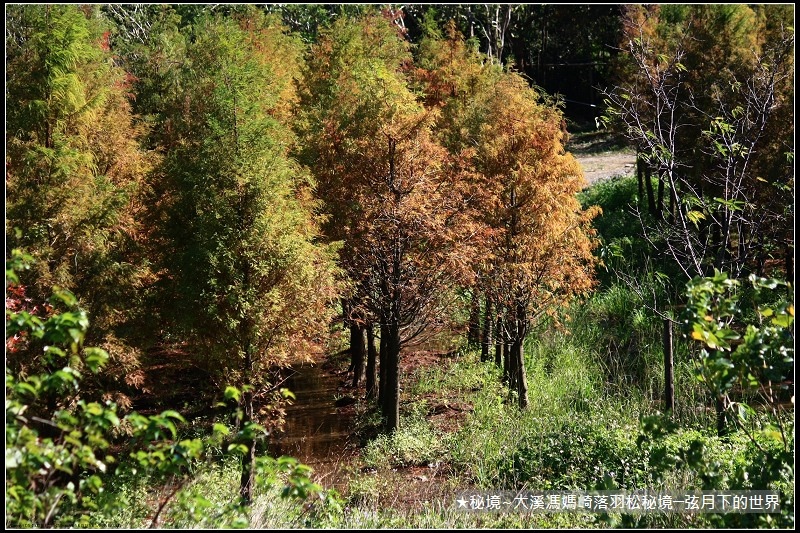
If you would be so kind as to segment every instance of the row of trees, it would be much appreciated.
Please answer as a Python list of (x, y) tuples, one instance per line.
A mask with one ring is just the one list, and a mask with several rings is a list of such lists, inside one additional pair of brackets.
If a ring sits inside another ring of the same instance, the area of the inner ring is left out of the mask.
[[(71, 290), (93, 319), (85, 342), (105, 348), (110, 361), (89, 392), (131, 407), (129, 395), (143, 385), (143, 354), (157, 345), (181, 345), (221, 390), (237, 386), (241, 427), (267, 422), (261, 408), (278, 400), (270, 369), (323, 351), (334, 319), (343, 318), (349, 328), (355, 385), (359, 385), (365, 360), (367, 396), (377, 397), (389, 431), (398, 428), (402, 347), (428, 327), (442, 327), (462, 301), (470, 301), (470, 339), (483, 342), (483, 359), (494, 357), (522, 409), (528, 404), (523, 342), (539, 319), (593, 286), (594, 209), (582, 210), (574, 195), (585, 185), (578, 164), (564, 149), (566, 131), (560, 103), (503, 66), (505, 31), (525, 10), (497, 5), (466, 19), (430, 11), (413, 32), (404, 24), (403, 11), (351, 5), (336, 13), (320, 7), (274, 9), (302, 34), (291, 33), (270, 10), (247, 6), (138, 5), (120, 6), (20, 5), (7, 7), (7, 234), (7, 257), (18, 248), (36, 260), (7, 291), (7, 306), (24, 316), (55, 317), (47, 299), (53, 286)], [(607, 93), (613, 112), (658, 177), (658, 203), (647, 179), (655, 222), (641, 221), (653, 244), (664, 245), (687, 279), (719, 268), (736, 277), (766, 264), (774, 248), (791, 247), (793, 211), (786, 192), (793, 187), (792, 100), (793, 36), (785, 7), (712, 6), (647, 8), (632, 5), (624, 18), (630, 62), (620, 72), (622, 83)], [(57, 370), (44, 342), (19, 328), (7, 342), (7, 375), (23, 378)], [(242, 460), (241, 495), (249, 502), (254, 484), (256, 433), (249, 433)], [(486, 43), (465, 39), (457, 24), (469, 19), (473, 31), (485, 16)], [(51, 397), (42, 402), (51, 413), (67, 409), (74, 398)], [(727, 66), (718, 73), (702, 68), (709, 56)]]
[[(364, 349), (362, 329), (380, 325), (381, 358), (378, 396), (390, 429), (397, 428), (399, 413), (399, 360), (402, 344), (451, 313), (457, 292), (468, 290), (476, 300), (482, 295), (489, 303), (486, 321), (498, 321), (508, 346), (507, 367), (521, 407), (528, 405), (521, 345), (530, 327), (542, 313), (574, 294), (590, 288), (592, 277), (590, 213), (584, 213), (574, 196), (584, 183), (576, 160), (564, 151), (563, 119), (554, 102), (546, 101), (518, 75), (503, 70), (467, 46), (453, 25), (446, 27), (446, 37), (433, 29), (420, 42), (417, 57), (413, 59), (398, 27), (377, 13), (355, 23), (339, 20), (312, 49), (301, 96), (300, 129), (304, 142), (300, 157), (316, 175), (320, 195), (332, 214), (325, 234), (344, 243), (340, 256), (353, 286), (346, 306), (352, 330), (355, 380), (357, 384)], [(375, 362), (368, 360), (368, 390), (373, 391)]]
[[(242, 424), (261, 421), (258, 410), (278, 395), (268, 371), (297, 356), (309, 357), (323, 350), (333, 316), (340, 313), (351, 327), (356, 385), (366, 352), (369, 395), (378, 396), (390, 431), (399, 426), (400, 358), (404, 343), (454, 313), (454, 302), (465, 294), (484, 306), (485, 322), (506, 349), (507, 376), (524, 408), (528, 404), (522, 345), (530, 326), (548, 309), (592, 286), (591, 213), (582, 211), (574, 196), (584, 183), (578, 164), (564, 149), (566, 134), (558, 104), (468, 45), (452, 24), (444, 34), (432, 26), (414, 51), (390, 9), (335, 21), (309, 50), (276, 19), (251, 6), (210, 14), (192, 6), (46, 6), (9, 6), (7, 38), (7, 253), (15, 247), (34, 256), (36, 264), (11, 291), (17, 307), (47, 316), (46, 298), (54, 285), (73, 291), (95, 320), (86, 340), (107, 350), (111, 360), (94, 391), (130, 407), (129, 395), (143, 384), (142, 353), (157, 345), (180, 344), (223, 390), (228, 383), (241, 389)], [(34, 374), (44, 363), (36, 340), (13, 338), (6, 368), (14, 375)], [(251, 498), (256, 445), (252, 441), (242, 467), (242, 496)], [(364, 329), (372, 343), (363, 349)]]

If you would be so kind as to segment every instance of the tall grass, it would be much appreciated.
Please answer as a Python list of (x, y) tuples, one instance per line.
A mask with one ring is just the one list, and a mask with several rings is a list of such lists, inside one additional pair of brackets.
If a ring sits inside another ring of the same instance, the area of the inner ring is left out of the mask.
[[(454, 510), (454, 494), (465, 488), (508, 490), (587, 490), (603, 488), (682, 490), (726, 486), (726, 473), (754, 464), (760, 458), (744, 434), (736, 433), (724, 440), (716, 437), (707, 395), (694, 374), (688, 347), (675, 334), (674, 373), (676, 408), (671, 418), (679, 428), (656, 443), (640, 440), (642, 419), (663, 409), (664, 374), (661, 318), (641, 299), (642, 288), (669, 301), (662, 279), (652, 274), (647, 253), (635, 231), (637, 227), (628, 207), (636, 202), (636, 181), (632, 177), (600, 183), (584, 193), (584, 204), (600, 203), (606, 213), (597, 223), (605, 242), (606, 264), (635, 274), (639, 291), (607, 270), (596, 293), (564, 310), (563, 328), (547, 323), (530, 335), (525, 344), (529, 408), (520, 412), (512, 393), (501, 382), (501, 371), (491, 362), (481, 362), (477, 350), (464, 350), (447, 365), (433, 365), (404, 376), (400, 428), (392, 434), (376, 436), (364, 444), (360, 460), (353, 464), (341, 507), (335, 499), (308, 504), (280, 498), (278, 486), (265, 489), (256, 497), (249, 518), (250, 527), (275, 529), (304, 527), (369, 529), (380, 528), (573, 528), (617, 526), (679, 528), (709, 526), (713, 520), (701, 515), (602, 516), (573, 514), (471, 514)], [(160, 494), (147, 489), (141, 480), (120, 480), (112, 492), (137, 503), (115, 517), (99, 517), (94, 523), (100, 527), (144, 527)], [(237, 494), (238, 465), (221, 465), (192, 480), (189, 495), (206, 495), (210, 510), (222, 509)], [(719, 475), (710, 481), (682, 463), (665, 471), (652, 467), (656, 449), (676, 457), (693, 442), (702, 442)], [(164, 514), (164, 525), (179, 527), (215, 527), (196, 510), (177, 500)], [(434, 423), (431, 417), (455, 405), (461, 414), (449, 427)], [(362, 426), (375, 426), (379, 417), (374, 408), (358, 405)], [(416, 483), (426, 477), (435, 478), (436, 483)], [(784, 484), (793, 486), (793, 471)]]

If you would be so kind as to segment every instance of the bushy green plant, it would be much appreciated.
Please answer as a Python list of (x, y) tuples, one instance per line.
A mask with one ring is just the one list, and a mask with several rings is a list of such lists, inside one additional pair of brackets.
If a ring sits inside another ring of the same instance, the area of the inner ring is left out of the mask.
[[(651, 467), (655, 476), (683, 465), (695, 471), (704, 488), (777, 490), (780, 494), (781, 514), (737, 514), (711, 515), (710, 520), (717, 525), (740, 527), (755, 525), (792, 528), (794, 523), (794, 421), (780, 406), (780, 388), (794, 366), (793, 302), (774, 295), (785, 294), (786, 283), (753, 276), (749, 278), (749, 299), (757, 308), (757, 321), (743, 320), (749, 313), (740, 306), (741, 281), (729, 279), (724, 273), (716, 272), (713, 277), (696, 278), (687, 285), (687, 304), (682, 323), (683, 334), (696, 343), (696, 375), (716, 401), (718, 436), (711, 446), (708, 438), (694, 437), (673, 451), (663, 443), (679, 429), (674, 421), (659, 414), (643, 419), (639, 443), (653, 449)], [(723, 460), (718, 456), (721, 443), (739, 443), (739, 452)], [(749, 397), (760, 401), (747, 403), (741, 391), (756, 390), (759, 394)]]
[(378, 467), (396, 467), (426, 465), (443, 460), (447, 453), (447, 435), (436, 430), (422, 417), (409, 417), (403, 421), (399, 429), (389, 434), (382, 434), (368, 444), (364, 454), (365, 463), (369, 466)]
[[(596, 271), (601, 288), (605, 288), (617, 281), (619, 272), (635, 275), (646, 271), (650, 262), (651, 255), (650, 244), (642, 237), (641, 222), (637, 215), (636, 207), (639, 202), (636, 176), (628, 176), (597, 182), (580, 193), (579, 198), (584, 209), (596, 205), (602, 209), (602, 214), (593, 220), (593, 226), (596, 230), (602, 244), (595, 251), (603, 263)], [(638, 216), (649, 218), (649, 214), (640, 212)]]
[(637, 449), (630, 427), (614, 427), (606, 421), (601, 425), (589, 418), (576, 418), (555, 426), (540, 434), (527, 439), (513, 452), (512, 459), (499, 473), (500, 482), (505, 486), (517, 487), (526, 486), (534, 487), (538, 490), (564, 490), (568, 489), (585, 490), (596, 487), (607, 477), (615, 480), (619, 486), (626, 488), (637, 488), (647, 485), (646, 460)]
[(585, 345), (593, 347), (598, 362), (603, 371), (607, 389), (614, 392), (617, 387), (626, 391), (635, 386), (646, 391), (655, 379), (660, 379), (659, 362), (662, 357), (662, 348), (659, 342), (661, 338), (661, 322), (651, 311), (646, 308), (641, 296), (630, 287), (622, 283), (617, 282), (604, 289), (597, 292), (574, 310), (578, 318), (574, 333)]
[[(141, 479), (171, 487), (166, 496), (160, 499), (149, 520), (152, 527), (165, 517), (171, 524), (194, 525), (220, 525), (247, 527), (251, 509), (234, 488), (224, 502), (212, 502), (208, 497), (210, 491), (196, 491), (200, 472), (213, 466), (218, 451), (237, 461), (242, 454), (250, 454), (246, 443), (252, 442), (264, 430), (254, 424), (242, 424), (235, 434), (222, 424), (214, 424), (212, 435), (205, 438), (181, 438), (178, 425), (186, 421), (175, 410), (147, 416), (133, 412), (121, 420), (113, 403), (88, 402), (81, 397), (80, 383), (83, 371), (97, 372), (109, 358), (103, 349), (82, 346), (90, 321), (71, 292), (56, 289), (51, 300), (52, 309), (47, 316), (39, 316), (27, 310), (6, 309), (7, 349), (16, 342), (37, 341), (43, 346), (41, 354), (43, 373), (15, 377), (6, 367), (6, 527), (36, 527), (143, 526), (143, 507), (135, 499), (141, 495)], [(281, 486), (280, 497), (302, 501), (317, 494), (325, 503), (326, 513), (335, 513), (337, 499), (310, 480), (310, 468), (291, 458), (257, 457), (255, 466), (257, 487), (261, 490)], [(131, 450), (128, 459), (119, 462), (109, 451), (114, 434), (124, 425), (129, 433)], [(25, 268), (32, 258), (14, 250), (6, 272), (8, 284), (18, 283), (16, 270)], [(130, 483), (115, 487), (106, 483), (112, 470)], [(235, 399), (241, 392), (230, 386), (226, 391), (226, 398)], [(110, 518), (122, 510), (129, 524)], [(116, 497), (109, 497), (106, 487), (118, 490)]]
[[(95, 496), (102, 491), (102, 474), (114, 460), (112, 456), (103, 454), (109, 447), (108, 434), (120, 421), (113, 405), (85, 401), (78, 396), (82, 368), (97, 372), (109, 358), (103, 349), (83, 347), (83, 341), (89, 322), (86, 313), (78, 308), (76, 299), (70, 292), (56, 289), (49, 301), (55, 311), (48, 316), (38, 316), (27, 310), (14, 311), (6, 309), (6, 347), (14, 350), (14, 341), (37, 341), (44, 346), (40, 355), (42, 367), (51, 370), (42, 374), (14, 376), (6, 369), (6, 527), (44, 527), (63, 524), (84, 524), (85, 512), (95, 508)], [(31, 258), (15, 250), (7, 265), (6, 278), (8, 284), (18, 283), (17, 270), (26, 268)]]

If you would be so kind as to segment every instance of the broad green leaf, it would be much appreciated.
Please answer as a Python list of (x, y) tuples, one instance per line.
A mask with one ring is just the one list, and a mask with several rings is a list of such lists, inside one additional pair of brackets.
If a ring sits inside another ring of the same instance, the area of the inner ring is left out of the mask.
[(695, 210), (690, 210), (692, 211), (687, 212), (687, 218), (697, 227), (700, 220), (706, 219), (706, 215), (699, 211)]
[(241, 393), (239, 389), (235, 387), (231, 386), (227, 386), (225, 390), (224, 395), (225, 399), (228, 400), (232, 399), (239, 403), (241, 397)]

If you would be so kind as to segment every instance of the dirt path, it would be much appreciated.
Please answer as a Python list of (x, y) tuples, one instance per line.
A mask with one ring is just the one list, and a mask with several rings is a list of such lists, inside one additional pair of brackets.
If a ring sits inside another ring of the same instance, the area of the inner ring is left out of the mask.
[(567, 145), (567, 150), (574, 155), (583, 168), (586, 179), (591, 184), (601, 180), (619, 176), (634, 174), (636, 158), (633, 150), (615, 141), (601, 132), (591, 132), (593, 133), (575, 134)]

